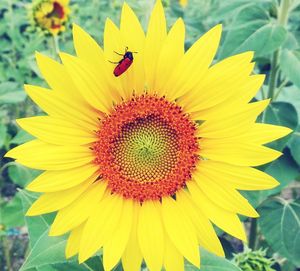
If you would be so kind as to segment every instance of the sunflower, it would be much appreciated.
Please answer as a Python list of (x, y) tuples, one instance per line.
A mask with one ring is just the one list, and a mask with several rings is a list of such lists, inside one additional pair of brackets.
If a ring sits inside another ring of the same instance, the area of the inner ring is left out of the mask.
[(185, 8), (188, 4), (188, 0), (179, 0), (179, 3), (182, 8)]
[[(184, 258), (195, 266), (200, 267), (199, 245), (220, 256), (225, 255), (213, 227), (213, 223), (238, 239), (246, 240), (244, 229), (238, 215), (258, 217), (256, 210), (239, 194), (238, 190), (256, 190), (274, 188), (278, 183), (274, 178), (252, 167), (267, 163), (279, 157), (282, 153), (261, 145), (289, 134), (288, 128), (259, 123), (255, 123), (257, 116), (269, 105), (269, 100), (249, 102), (263, 83), (265, 75), (251, 75), (253, 52), (246, 52), (227, 58), (216, 64), (211, 65), (221, 37), (221, 25), (215, 26), (194, 43), (188, 51), (184, 51), (185, 28), (182, 19), (178, 19), (168, 32), (162, 3), (158, 0), (153, 9), (146, 36), (134, 12), (127, 4), (123, 4), (120, 29), (107, 19), (104, 33), (104, 50), (85, 32), (77, 25), (73, 25), (73, 37), (77, 56), (61, 53), (61, 64), (37, 52), (36, 56), (39, 67), (48, 84), (50, 89), (29, 85), (25, 86), (27, 93), (48, 115), (16, 120), (20, 126), (37, 138), (8, 152), (7, 156), (28, 167), (44, 170), (26, 189), (43, 193), (33, 204), (26, 214), (32, 216), (58, 211), (50, 230), (51, 237), (70, 233), (66, 247), (66, 258), (78, 255), (80, 264), (103, 248), (104, 270), (111, 270), (121, 260), (125, 271), (139, 271), (143, 259), (150, 271), (159, 271), (164, 267), (167, 271), (184, 270)], [(127, 46), (133, 57), (133, 63), (124, 73), (116, 78), (113, 73), (115, 65), (109, 62), (119, 62), (124, 58), (114, 52), (123, 53)]]
[(32, 4), (30, 15), (32, 21), (34, 25), (43, 30), (51, 34), (55, 35), (61, 32), (65, 31), (65, 24), (68, 18), (70, 12), (69, 5), (69, 0), (35, 0)]

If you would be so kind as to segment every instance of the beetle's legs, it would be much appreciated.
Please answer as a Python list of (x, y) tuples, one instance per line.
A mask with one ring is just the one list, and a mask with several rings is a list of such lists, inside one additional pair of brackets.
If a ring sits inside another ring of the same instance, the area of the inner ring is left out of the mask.
[(113, 64), (119, 64), (119, 62), (108, 61)]
[(113, 52), (121, 56), (122, 56), (124, 55), (115, 51)]

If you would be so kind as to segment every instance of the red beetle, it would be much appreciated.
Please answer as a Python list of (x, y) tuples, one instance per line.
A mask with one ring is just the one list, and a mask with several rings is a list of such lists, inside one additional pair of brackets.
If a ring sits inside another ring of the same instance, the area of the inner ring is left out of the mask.
[(133, 62), (133, 53), (137, 53), (138, 52), (134, 52), (128, 51), (128, 47), (125, 48), (125, 52), (124, 54), (120, 54), (120, 53), (113, 51), (117, 54), (123, 57), (119, 62), (110, 62), (114, 64), (118, 64), (115, 68), (113, 72), (113, 74), (117, 77), (121, 75), (130, 67)]

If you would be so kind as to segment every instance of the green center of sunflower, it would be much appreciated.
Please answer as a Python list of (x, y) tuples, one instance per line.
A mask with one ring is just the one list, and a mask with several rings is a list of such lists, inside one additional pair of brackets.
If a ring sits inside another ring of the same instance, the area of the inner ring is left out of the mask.
[(153, 115), (148, 116), (143, 118), (139, 118), (132, 122), (124, 124), (122, 128), (122, 131), (116, 139), (112, 152), (115, 157), (115, 162), (120, 168), (123, 174), (129, 178), (134, 180), (138, 180), (142, 182), (149, 182), (156, 181), (166, 176), (172, 169), (175, 166), (178, 154), (177, 132), (169, 126), (166, 122), (157, 116)]

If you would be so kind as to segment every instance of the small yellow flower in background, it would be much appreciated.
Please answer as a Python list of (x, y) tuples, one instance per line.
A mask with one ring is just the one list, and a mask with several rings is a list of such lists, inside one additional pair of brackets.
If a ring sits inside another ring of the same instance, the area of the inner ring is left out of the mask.
[(179, 0), (179, 3), (183, 9), (184, 8), (187, 6), (188, 2), (188, 0)]
[[(236, 238), (246, 240), (245, 232), (237, 214), (257, 218), (257, 212), (238, 191), (268, 189), (279, 185), (274, 178), (252, 167), (267, 163), (279, 157), (281, 153), (262, 145), (291, 133), (288, 128), (255, 122), (257, 117), (269, 104), (269, 100), (250, 102), (263, 83), (265, 75), (253, 75), (253, 52), (246, 52), (230, 57), (212, 65), (219, 43), (222, 30), (221, 25), (217, 25), (201, 37), (188, 51), (184, 52), (185, 26), (183, 20), (179, 18), (168, 32), (162, 3), (158, 0), (153, 10), (146, 35), (133, 11), (127, 4), (123, 5), (120, 29), (108, 18), (104, 32), (104, 50), (76, 24), (73, 28), (74, 44), (77, 56), (61, 53), (62, 64), (38, 53), (36, 57), (39, 67), (51, 90), (31, 85), (25, 85), (26, 92), (48, 115), (16, 120), (21, 127), (37, 138), (14, 149), (5, 154), (23, 165), (45, 171), (28, 186), (28, 190), (45, 193), (29, 208), (27, 215), (33, 216), (58, 211), (50, 230), (50, 235), (57, 236), (70, 232), (66, 249), (66, 257), (71, 257), (78, 254), (79, 262), (85, 261), (102, 248), (105, 270), (112, 270), (121, 259), (124, 271), (139, 271), (143, 258), (150, 271), (159, 271), (163, 267), (168, 271), (184, 271), (184, 259), (196, 266), (200, 266), (199, 245), (220, 256), (225, 255), (213, 227), (213, 223)], [(114, 52), (123, 53), (128, 46), (127, 53), (138, 52), (126, 55), (121, 68), (126, 71), (116, 78), (113, 73), (117, 65), (109, 62), (119, 62), (123, 57)]]
[(37, 0), (33, 1), (31, 9), (31, 19), (34, 25), (42, 30), (55, 35), (61, 32), (65, 31), (65, 24), (69, 17), (70, 12), (69, 5), (69, 0)]

